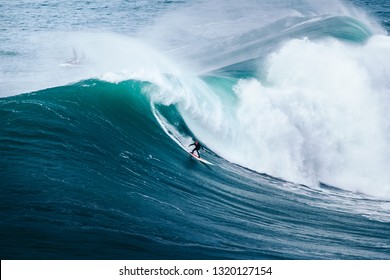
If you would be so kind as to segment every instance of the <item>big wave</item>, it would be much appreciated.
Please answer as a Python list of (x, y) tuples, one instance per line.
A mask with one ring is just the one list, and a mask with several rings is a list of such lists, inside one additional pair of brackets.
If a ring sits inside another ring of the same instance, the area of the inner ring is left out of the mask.
[[(386, 155), (389, 151), (389, 123), (385, 117), (389, 106), (389, 57), (390, 39), (384, 35), (373, 35), (368, 26), (358, 20), (348, 17), (315, 17), (288, 17), (256, 29), (230, 37), (218, 38), (221, 42), (210, 48), (216, 41), (205, 42), (163, 54), (137, 40), (114, 34), (92, 34), (88, 33), (68, 34), (57, 38), (65, 48), (77, 43), (78, 50), (87, 56), (85, 63), (71, 67), (61, 65), (49, 85), (70, 82), (78, 77), (87, 79), (92, 76), (113, 83), (129, 80), (145, 81), (151, 83), (149, 90), (142, 92), (152, 104), (175, 106), (193, 137), (176, 132), (174, 124), (162, 125), (166, 132), (180, 145), (185, 146), (195, 137), (220, 156), (230, 161), (251, 169), (297, 183), (317, 187), (321, 182), (346, 189), (386, 198), (390, 198), (390, 177), (387, 171), (390, 163)], [(45, 79), (41, 79), (38, 72), (34, 86), (39, 87), (46, 81), (48, 72), (44, 70)], [(192, 70), (186, 61), (193, 61), (196, 56), (201, 58)], [(53, 40), (51, 47), (56, 48), (59, 41)]]
[[(172, 8), (153, 20), (154, 24), (142, 28), (132, 37), (105, 32), (35, 32), (26, 36), (20, 50), (0, 52), (6, 67), (1, 68), (0, 98), (0, 178), (2, 214), (0, 236), (2, 258), (143, 259), (238, 259), (389, 259), (389, 158), (389, 122), (386, 116), (389, 108), (389, 38), (381, 27), (359, 10), (344, 5), (338, 1), (240, 1), (194, 1), (168, 1)], [(201, 153), (213, 166), (204, 165), (188, 155), (188, 145), (198, 138), (206, 149)]]
[(314, 41), (307, 38), (290, 40), (282, 45), (279, 49), (269, 54), (259, 65), (259, 72), (247, 78), (228, 76), (210, 76), (194, 79), (181, 79), (172, 89), (160, 91), (154, 99), (163, 104), (175, 104), (192, 133), (223, 158), (246, 167), (297, 183), (315, 186), (322, 182), (353, 191), (388, 198), (390, 194), (390, 178), (387, 171), (390, 163), (387, 157), (389, 150), (389, 122), (385, 116), (390, 104), (389, 93), (389, 83), (387, 78), (390, 42), (388, 37), (379, 35), (371, 38), (366, 42), (358, 45), (341, 42), (333, 38), (326, 38)]

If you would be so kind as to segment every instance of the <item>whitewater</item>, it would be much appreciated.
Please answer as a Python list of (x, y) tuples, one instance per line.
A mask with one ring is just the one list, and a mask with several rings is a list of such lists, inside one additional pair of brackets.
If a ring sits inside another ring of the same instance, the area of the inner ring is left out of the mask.
[[(390, 255), (390, 173), (390, 123), (387, 113), (390, 108), (390, 40), (388, 34), (389, 7), (380, 3), (365, 4), (359, 1), (240, 1), (209, 1), (154, 1), (74, 2), (21, 1), (1, 4), (2, 41), (0, 48), (1, 183), (3, 212), (1, 226), (2, 258), (106, 258), (297, 259), (388, 259)], [(201, 154), (216, 166), (203, 166), (183, 151), (197, 138), (207, 149)], [(21, 11), (33, 17), (21, 16)]]

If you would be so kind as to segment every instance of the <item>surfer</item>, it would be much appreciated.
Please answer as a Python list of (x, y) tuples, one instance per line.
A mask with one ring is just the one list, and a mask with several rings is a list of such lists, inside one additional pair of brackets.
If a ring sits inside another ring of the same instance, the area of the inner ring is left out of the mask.
[(84, 63), (86, 59), (84, 55), (82, 54), (79, 56), (75, 48), (73, 48), (73, 57), (67, 60), (66, 63), (69, 65), (81, 65)]
[(189, 147), (191, 146), (195, 146), (193, 150), (192, 149), (191, 154), (193, 154), (195, 150), (197, 153), (199, 158), (200, 158), (200, 154), (199, 151), (201, 148), (204, 149), (197, 140), (195, 142), (189, 145)]

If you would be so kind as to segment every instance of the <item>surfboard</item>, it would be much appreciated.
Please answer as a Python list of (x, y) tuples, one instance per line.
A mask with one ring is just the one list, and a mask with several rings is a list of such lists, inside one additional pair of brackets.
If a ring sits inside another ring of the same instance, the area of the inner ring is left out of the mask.
[(209, 165), (213, 165), (212, 163), (202, 158), (197, 156), (198, 155), (192, 154), (189, 152), (188, 152), (191, 156), (201, 162)]

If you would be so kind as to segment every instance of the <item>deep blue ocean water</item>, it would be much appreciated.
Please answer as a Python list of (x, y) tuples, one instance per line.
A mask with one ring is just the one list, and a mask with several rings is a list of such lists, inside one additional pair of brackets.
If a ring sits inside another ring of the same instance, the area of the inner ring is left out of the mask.
[[(386, 1), (281, 1), (219, 1), (41, 1), (18, 0), (0, 2), (0, 259), (390, 259), (390, 159), (390, 122), (388, 116), (390, 105), (390, 3)], [(204, 164), (188, 155), (189, 146), (196, 138), (205, 146), (200, 154), (214, 165)]]

